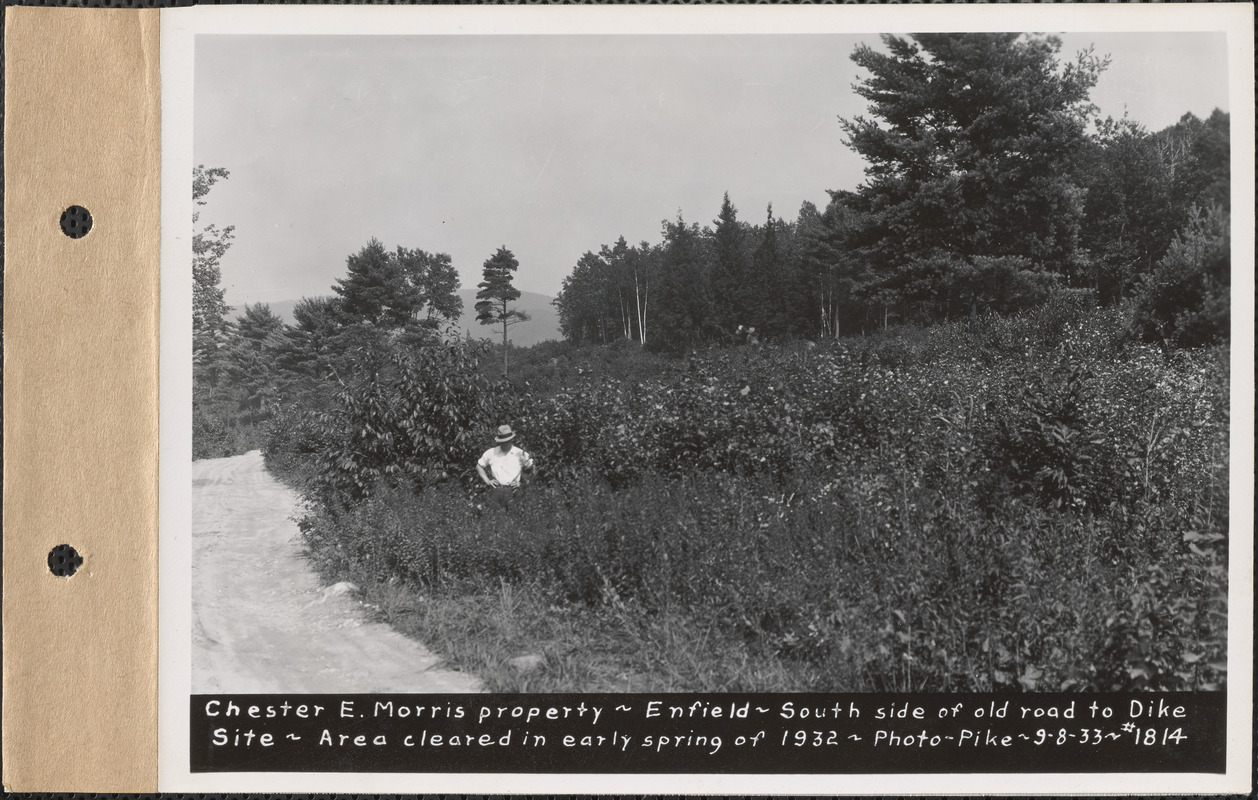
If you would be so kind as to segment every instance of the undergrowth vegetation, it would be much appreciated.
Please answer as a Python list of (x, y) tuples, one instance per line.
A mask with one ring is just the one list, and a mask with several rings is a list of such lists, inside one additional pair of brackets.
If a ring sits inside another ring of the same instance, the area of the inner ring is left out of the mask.
[[(1130, 340), (1128, 311), (1091, 308), (1084, 298), (1063, 294), (1032, 311), (838, 340), (713, 349), (670, 360), (626, 347), (585, 350), (560, 345), (523, 362), (515, 383), (491, 383), (466, 345), (448, 345), (365, 367), (342, 383), (332, 412), (280, 416), (266, 450), (269, 467), (306, 489), (309, 512), (301, 522), (311, 557), (326, 577), (359, 581), (384, 617), (485, 678), (490, 689), (544, 691), (738, 690), (905, 691), (1216, 689), (1225, 685), (1228, 500), (1228, 349), (1166, 350)], [(483, 502), (472, 467), (500, 422), (510, 422), (538, 464), (538, 475), (506, 516)], [(547, 666), (523, 675), (503, 665), (520, 653), (541, 653)]]

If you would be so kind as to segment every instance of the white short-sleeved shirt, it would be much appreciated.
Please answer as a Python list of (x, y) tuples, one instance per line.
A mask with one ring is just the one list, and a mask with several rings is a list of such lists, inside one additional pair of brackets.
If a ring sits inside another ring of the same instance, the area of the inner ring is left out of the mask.
[(479, 465), (488, 469), (492, 478), (502, 485), (507, 486), (518, 486), (523, 468), (533, 469), (533, 461), (530, 455), (525, 451), (513, 445), (505, 454), (500, 447), (494, 447), (484, 453), (478, 462)]

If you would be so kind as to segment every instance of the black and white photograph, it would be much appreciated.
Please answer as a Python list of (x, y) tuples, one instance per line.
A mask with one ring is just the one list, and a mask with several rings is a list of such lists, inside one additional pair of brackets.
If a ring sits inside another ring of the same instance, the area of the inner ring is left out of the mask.
[[(161, 588), (185, 594), (186, 687), (198, 695), (691, 695), (990, 696), (993, 709), (1046, 696), (1219, 697), (1250, 682), (1249, 639), (1236, 662), (1235, 585), (1252, 550), (1252, 516), (1235, 529), (1238, 485), (1252, 500), (1252, 473), (1236, 475), (1234, 416), (1252, 393), (1252, 256), (1233, 244), (1239, 226), (1252, 252), (1252, 173), (1244, 208), (1235, 208), (1238, 148), (1253, 152), (1252, 107), (1238, 109), (1226, 29), (1142, 30), (1136, 8), (1130, 25), (916, 30), (911, 19), (876, 30), (566, 32), (373, 31), (196, 32), (187, 91), (191, 202), (182, 264), (164, 263), (164, 280), (180, 281), (185, 353), (183, 433), (190, 460), (185, 580)], [(1232, 292), (1234, 256), (1249, 274), (1241, 306)]]

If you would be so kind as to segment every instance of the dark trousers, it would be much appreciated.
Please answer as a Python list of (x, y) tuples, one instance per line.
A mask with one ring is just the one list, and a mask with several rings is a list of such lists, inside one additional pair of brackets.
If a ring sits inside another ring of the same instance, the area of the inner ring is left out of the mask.
[(510, 505), (516, 491), (516, 487), (506, 486), (496, 486), (489, 489), (489, 496), (492, 504), (497, 506), (505, 510), (509, 510)]

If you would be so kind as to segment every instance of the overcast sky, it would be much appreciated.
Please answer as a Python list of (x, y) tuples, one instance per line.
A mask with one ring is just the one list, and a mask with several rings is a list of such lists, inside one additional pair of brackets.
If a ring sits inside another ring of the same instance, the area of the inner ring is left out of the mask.
[[(202, 221), (236, 225), (236, 241), (221, 265), (230, 305), (328, 294), (349, 256), (375, 237), (391, 248), (401, 245), (451, 254), (465, 289), (476, 286), (483, 262), (504, 244), (519, 258), (516, 287), (553, 296), (582, 253), (624, 236), (632, 243), (660, 238), (661, 220), (682, 213), (687, 221), (711, 223), (727, 190), (744, 221), (762, 222), (769, 202), (777, 216), (792, 220), (805, 199), (824, 207), (827, 189), (854, 188), (863, 178), (863, 162), (843, 145), (837, 118), (866, 112), (851, 87), (860, 77), (849, 55), (860, 40), (875, 44), (876, 36), (245, 36), (199, 35), (196, 40), (193, 162), (230, 169), (230, 178), (213, 188)], [(1073, 34), (1064, 35), (1063, 58), (1091, 45), (1113, 59), (1092, 96), (1105, 115), (1128, 116), (1157, 131), (1190, 111), (1200, 117), (1228, 105), (1224, 34)]]

